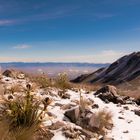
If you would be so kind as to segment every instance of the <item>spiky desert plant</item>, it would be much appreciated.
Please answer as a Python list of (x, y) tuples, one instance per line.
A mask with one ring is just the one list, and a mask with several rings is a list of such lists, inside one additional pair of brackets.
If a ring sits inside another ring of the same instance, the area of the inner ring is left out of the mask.
[(41, 127), (40, 127), (42, 120), (42, 116), (48, 104), (46, 105), (43, 101), (44, 107), (45, 108), (41, 108), (40, 106), (42, 103), (41, 101), (35, 100), (34, 99), (33, 95), (30, 94), (31, 86), (27, 84), (27, 88), (25, 96), (19, 97), (21, 98), (6, 100), (6, 98), (2, 105), (3, 106), (1, 114), (0, 121), (2, 123), (4, 122), (7, 126), (7, 132), (6, 130), (7, 135), (5, 140), (9, 140), (8, 137), (11, 136), (17, 138), (12, 140), (21, 140), (21, 137), (25, 136), (28, 137), (34, 135), (36, 132), (41, 130)]

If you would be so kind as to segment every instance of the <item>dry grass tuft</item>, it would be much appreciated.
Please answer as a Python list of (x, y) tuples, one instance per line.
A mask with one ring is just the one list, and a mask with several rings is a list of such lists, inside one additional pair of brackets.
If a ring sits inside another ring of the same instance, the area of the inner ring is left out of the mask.
[(88, 100), (86, 100), (82, 95), (80, 91), (80, 98), (79, 105), (81, 112), (84, 112), (86, 108), (87, 108), (89, 104)]
[(112, 120), (112, 113), (110, 112), (108, 112), (104, 110), (97, 112), (96, 116), (95, 114), (96, 122), (98, 122), (99, 126), (98, 125), (98, 129), (96, 129), (98, 134), (105, 135), (106, 131), (106, 129), (112, 129), (113, 125)]

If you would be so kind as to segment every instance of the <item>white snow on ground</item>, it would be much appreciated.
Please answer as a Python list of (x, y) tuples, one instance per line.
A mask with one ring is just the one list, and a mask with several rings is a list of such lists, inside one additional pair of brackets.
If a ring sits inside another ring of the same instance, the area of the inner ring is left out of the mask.
[[(82, 97), (83, 95), (86, 99), (87, 98), (94, 100), (95, 103), (99, 105), (99, 109), (90, 109), (94, 112), (95, 111), (99, 112), (97, 111), (101, 110), (106, 109), (106, 110), (111, 112), (113, 116), (113, 120), (114, 126), (111, 132), (109, 132), (108, 136), (113, 138), (116, 140), (140, 140), (140, 116), (135, 115), (133, 111), (132, 110), (140, 108), (138, 106), (134, 105), (123, 105), (120, 107), (119, 107), (115, 104), (111, 103), (107, 104), (103, 102), (103, 101), (98, 98), (96, 98), (93, 94), (95, 93), (93, 92), (89, 94), (84, 94), (83, 92)], [(68, 90), (70, 91), (67, 92), (71, 95), (71, 99), (63, 99), (59, 101), (56, 102), (62, 104), (67, 104), (71, 102), (73, 100), (79, 100), (80, 94), (76, 92)], [(55, 106), (49, 111), (53, 113), (58, 117), (57, 120), (63, 120), (64, 114), (63, 116), (64, 111), (61, 110), (60, 107), (56, 106), (55, 108)], [(62, 134), (59, 132), (54, 136), (53, 140), (57, 140), (57, 137), (55, 136)], [(128, 106), (129, 110), (124, 109), (125, 106)], [(119, 117), (125, 118), (123, 119), (119, 119)]]
[[(52, 90), (53, 96), (44, 94), (41, 93), (44, 91), (40, 90), (37, 90), (36, 95), (37, 96), (40, 98), (50, 97), (53, 101), (53, 103), (52, 104), (48, 106), (48, 111), (55, 115), (57, 117), (51, 119), (44, 122), (45, 125), (50, 125), (52, 122), (63, 121), (65, 116), (64, 117), (65, 110), (62, 110), (61, 107), (56, 105), (56, 103), (58, 104), (65, 105), (70, 103), (74, 105), (76, 105), (76, 103), (72, 101), (77, 100), (79, 101), (80, 96), (80, 92), (81, 92), (82, 96), (86, 99), (94, 100), (94, 103), (99, 105), (99, 109), (92, 109), (91, 107), (91, 111), (96, 112), (97, 112), (104, 109), (111, 112), (113, 116), (113, 120), (114, 126), (112, 130), (113, 131), (108, 132), (108, 136), (113, 138), (116, 140), (140, 140), (140, 116), (135, 115), (133, 111), (132, 110), (136, 109), (140, 109), (140, 107), (133, 105), (127, 104), (127, 105), (121, 105), (119, 106), (115, 104), (111, 103), (107, 104), (98, 98), (97, 99), (94, 95), (93, 96), (94, 92), (92, 92), (89, 94), (85, 94), (85, 92), (84, 91), (77, 92), (70, 90), (67, 91), (68, 94), (70, 94), (70, 99), (61, 99), (57, 94), (57, 89)], [(3, 77), (2, 82), (8, 85), (15, 83), (19, 83), (24, 85), (25, 86), (26, 85), (26, 81), (24, 80), (15, 80), (11, 78)], [(63, 140), (67, 139), (62, 135), (62, 133), (61, 129), (56, 131), (55, 130), (55, 134), (52, 140)], [(128, 110), (124, 109), (125, 106), (126, 106), (129, 108)], [(68, 121), (64, 121), (64, 123), (71, 123)], [(120, 116), (121, 118), (121, 119), (119, 118)]]

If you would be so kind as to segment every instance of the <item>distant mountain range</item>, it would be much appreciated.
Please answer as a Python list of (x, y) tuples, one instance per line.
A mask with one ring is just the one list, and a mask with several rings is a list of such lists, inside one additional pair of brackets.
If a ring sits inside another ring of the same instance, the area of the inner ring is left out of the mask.
[(140, 79), (140, 52), (134, 52), (119, 59), (113, 63), (106, 67), (101, 68), (94, 72), (89, 74), (84, 74), (80, 76), (73, 80), (72, 81), (72, 82), (79, 83), (95, 83), (108, 84), (112, 84), (116, 85), (129, 82), (134, 80), (135, 79)]
[(40, 62), (41, 63), (37, 62), (28, 62), (30, 63), (22, 62), (10, 62), (8, 63), (0, 63), (0, 66), (4, 68), (15, 67), (15, 68), (30, 67), (43, 67), (41, 66), (46, 67), (60, 67), (58, 66), (63, 67), (61, 66), (66, 67), (98, 67), (96, 68), (101, 67), (107, 66), (110, 64), (108, 63), (104, 64), (100, 64), (99, 62), (99, 64), (93, 63), (67, 63), (51, 62), (42, 63)]
[(86, 63), (55, 63), (51, 62), (43, 63), (30, 63), (16, 62), (12, 62), (10, 63), (0, 63), (2, 70), (3, 72), (6, 69), (16, 69), (24, 71), (22, 72), (32, 73), (36, 74), (41, 72), (45, 73), (51, 77), (54, 77), (58, 75), (58, 73), (63, 73), (63, 72), (67, 73), (69, 78), (71, 79), (75, 78), (83, 73), (89, 73), (98, 69), (99, 68), (108, 66), (110, 64), (102, 64)]

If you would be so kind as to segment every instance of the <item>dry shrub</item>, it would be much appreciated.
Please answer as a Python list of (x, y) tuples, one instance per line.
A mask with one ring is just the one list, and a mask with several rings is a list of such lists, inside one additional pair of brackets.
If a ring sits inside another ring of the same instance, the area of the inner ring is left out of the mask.
[(54, 82), (55, 83), (54, 86), (62, 90), (71, 89), (72, 87), (72, 86), (69, 81), (68, 78), (67, 74), (63, 73), (59, 74), (56, 78)]
[(0, 140), (51, 140), (51, 139), (54, 135), (46, 128), (42, 128), (40, 127), (36, 132), (35, 129), (37, 129), (33, 127), (31, 128), (18, 128), (13, 131), (11, 131), (9, 132), (8, 124), (4, 122), (0, 122)]
[(106, 128), (112, 128), (113, 127), (112, 120), (112, 113), (105, 110), (100, 110), (102, 111), (97, 112), (95, 116), (96, 120), (97, 123), (98, 121), (99, 127), (98, 125), (98, 129), (94, 130), (97, 131), (98, 134), (105, 135), (106, 131)]
[(35, 140), (34, 137), (33, 129), (29, 128), (31, 129), (25, 129), (27, 128), (23, 129), (25, 128), (20, 129), (22, 128), (15, 129), (17, 130), (11, 131), (9, 133), (9, 125), (5, 122), (4, 121), (2, 122), (1, 120), (0, 125), (0, 139), (3, 140)]
[(79, 106), (81, 111), (84, 112), (86, 108), (87, 110), (88, 106), (93, 104), (93, 102), (88, 99), (84, 98), (81, 93), (80, 91), (80, 97)]
[(37, 84), (37, 85), (41, 87), (39, 88), (45, 88), (43, 89), (50, 87), (54, 87), (58, 88), (62, 90), (69, 89), (71, 88), (71, 85), (66, 74), (60, 74), (55, 78), (54, 79), (50, 78), (43, 74), (44, 75), (38, 75), (30, 77), (30, 81), (32, 81), (32, 82)]
[(41, 88), (53, 87), (52, 86), (53, 84), (52, 79), (47, 77), (46, 75), (42, 74), (43, 75), (30, 76), (30, 78), (31, 82), (35, 83)]

